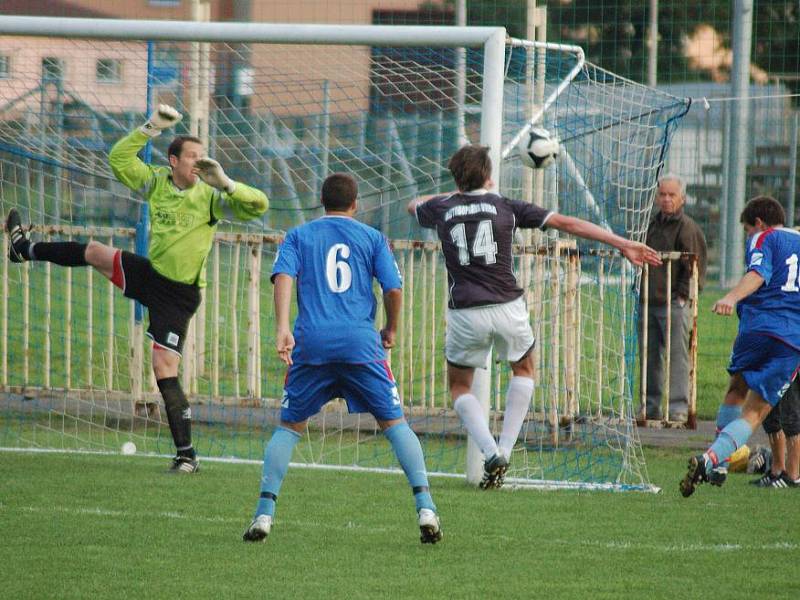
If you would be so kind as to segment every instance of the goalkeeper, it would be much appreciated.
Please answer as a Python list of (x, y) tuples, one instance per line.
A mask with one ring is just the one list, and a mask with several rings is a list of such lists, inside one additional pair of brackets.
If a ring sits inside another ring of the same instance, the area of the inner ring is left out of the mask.
[(268, 204), (267, 196), (260, 191), (230, 179), (216, 161), (205, 157), (201, 139), (189, 136), (178, 136), (170, 144), (168, 150), (169, 167), (153, 167), (142, 162), (136, 155), (150, 140), (180, 121), (183, 116), (172, 107), (161, 104), (145, 124), (117, 142), (110, 151), (109, 164), (118, 180), (132, 190), (141, 192), (149, 203), (151, 216), (149, 254), (148, 258), (93, 241), (82, 243), (73, 241), (33, 242), (22, 227), (19, 213), (14, 208), (9, 212), (6, 225), (10, 238), (9, 258), (13, 262), (46, 261), (67, 267), (92, 266), (121, 289), (126, 297), (139, 301), (148, 308), (149, 325), (146, 333), (153, 341), (152, 366), (164, 403), (176, 453), (170, 471), (177, 473), (195, 473), (199, 466), (191, 435), (191, 409), (177, 376), (183, 346), (189, 323), (201, 301), (201, 290), (205, 285), (205, 266), (219, 219), (231, 216), (241, 220), (255, 219), (266, 211)]

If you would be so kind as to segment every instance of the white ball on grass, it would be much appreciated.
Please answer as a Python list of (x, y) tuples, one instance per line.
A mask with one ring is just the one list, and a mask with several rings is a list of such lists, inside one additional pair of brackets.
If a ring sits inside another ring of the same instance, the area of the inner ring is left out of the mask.
[(133, 442), (129, 441), (122, 444), (121, 451), (123, 455), (132, 455), (136, 453), (136, 446)]

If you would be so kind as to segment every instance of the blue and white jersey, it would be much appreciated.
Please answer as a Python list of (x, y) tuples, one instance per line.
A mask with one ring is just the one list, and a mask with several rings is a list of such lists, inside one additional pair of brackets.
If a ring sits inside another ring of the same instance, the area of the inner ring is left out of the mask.
[(362, 363), (385, 360), (386, 356), (374, 324), (377, 303), (373, 290), (373, 278), (377, 279), (384, 292), (402, 287), (400, 273), (386, 239), (380, 232), (351, 218), (342, 216), (325, 216), (289, 231), (280, 247), (273, 266), (272, 279), (278, 274), (287, 274), (297, 280), (298, 315), (294, 326), (295, 348), (291, 356), (295, 363), (322, 364), (333, 362)]
[(764, 284), (755, 292), (737, 304), (737, 313), (740, 319), (739, 333), (754, 333), (765, 334), (778, 339), (800, 350), (800, 273), (798, 269), (800, 257), (800, 233), (792, 229), (780, 227), (767, 229), (752, 236), (747, 243), (746, 260), (748, 272), (755, 271), (764, 278)]

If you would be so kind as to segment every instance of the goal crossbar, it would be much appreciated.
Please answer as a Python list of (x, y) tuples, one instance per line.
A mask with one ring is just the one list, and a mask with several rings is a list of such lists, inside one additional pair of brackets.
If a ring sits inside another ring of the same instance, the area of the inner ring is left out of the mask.
[(505, 40), (505, 29), (501, 27), (468, 26), (464, 27), (438, 26), (356, 25), (296, 24), (266, 23), (237, 23), (69, 18), (14, 16), (0, 17), (0, 34), (95, 39), (216, 42), (237, 43), (258, 43), (406, 46), (447, 47), (480, 47), (499, 33)]

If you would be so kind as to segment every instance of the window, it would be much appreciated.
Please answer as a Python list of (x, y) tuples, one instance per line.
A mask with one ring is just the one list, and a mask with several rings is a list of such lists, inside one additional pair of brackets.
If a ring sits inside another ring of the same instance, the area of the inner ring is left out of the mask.
[(122, 64), (120, 60), (114, 59), (101, 58), (96, 61), (96, 81), (99, 83), (119, 83), (122, 79)]
[(149, 5), (157, 7), (171, 7), (178, 6), (181, 4), (180, 0), (149, 0)]
[(11, 70), (10, 57), (6, 55), (0, 55), (0, 79), (10, 78), (11, 74)]
[(64, 63), (61, 59), (54, 57), (46, 57), (42, 59), (42, 76), (44, 80), (56, 81), (63, 79), (64, 69)]

